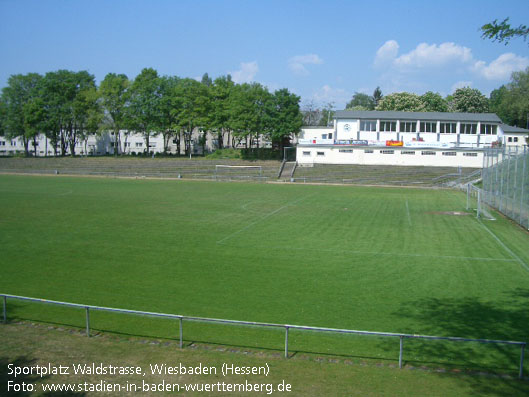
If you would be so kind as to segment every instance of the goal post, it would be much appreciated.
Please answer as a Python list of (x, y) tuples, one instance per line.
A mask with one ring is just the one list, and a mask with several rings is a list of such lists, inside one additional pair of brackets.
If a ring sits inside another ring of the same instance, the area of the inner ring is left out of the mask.
[(215, 179), (260, 179), (263, 177), (262, 172), (262, 166), (258, 165), (254, 166), (246, 166), (224, 165), (215, 165)]
[(476, 217), (485, 219), (490, 220), (495, 220), (494, 216), (490, 213), (486, 205), (486, 196), (487, 192), (475, 186), (468, 182), (467, 187), (467, 200), (466, 209), (469, 210), (473, 209), (475, 206), (476, 213)]

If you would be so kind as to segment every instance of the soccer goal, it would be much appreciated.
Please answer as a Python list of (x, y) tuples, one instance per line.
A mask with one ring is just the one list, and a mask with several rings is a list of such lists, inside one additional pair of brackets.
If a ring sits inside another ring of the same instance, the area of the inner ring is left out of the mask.
[(490, 220), (496, 220), (488, 210), (484, 202), (486, 193), (482, 189), (478, 188), (471, 183), (467, 183), (467, 200), (466, 209), (469, 210), (475, 207), (476, 213), (477, 218), (482, 218)]
[(262, 166), (245, 166), (223, 165), (215, 165), (215, 179), (236, 179), (240, 180), (249, 179), (263, 179), (262, 170)]

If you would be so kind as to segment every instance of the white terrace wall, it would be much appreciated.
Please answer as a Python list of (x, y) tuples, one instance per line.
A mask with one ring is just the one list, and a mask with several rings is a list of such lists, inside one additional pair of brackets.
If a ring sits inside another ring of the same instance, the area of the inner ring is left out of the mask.
[(457, 167), (482, 168), (483, 162), (483, 151), (477, 149), (431, 148), (382, 147), (374, 147), (366, 146), (358, 147), (348, 146), (298, 145), (296, 158), (299, 165), (308, 166), (315, 164), (342, 164), (377, 165), (422, 166)]

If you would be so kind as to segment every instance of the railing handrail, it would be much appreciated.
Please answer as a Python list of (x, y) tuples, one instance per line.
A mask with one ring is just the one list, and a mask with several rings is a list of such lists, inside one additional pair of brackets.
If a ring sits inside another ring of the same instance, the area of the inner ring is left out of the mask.
[(357, 330), (310, 326), (288, 324), (270, 323), (250, 321), (222, 319), (205, 317), (183, 315), (116, 308), (58, 301), (39, 298), (28, 297), (8, 294), (0, 294), (0, 296), (8, 298), (31, 301), (40, 303), (53, 304), (84, 309), (96, 310), (149, 316), (156, 317), (162, 317), (201, 322), (210, 322), (254, 326), (284, 328), (297, 329), (311, 331), (345, 333), (380, 336), (409, 338), (472, 342), (484, 343), (507, 344), (525, 346), (528, 342), (474, 338), (452, 337), (412, 334)]

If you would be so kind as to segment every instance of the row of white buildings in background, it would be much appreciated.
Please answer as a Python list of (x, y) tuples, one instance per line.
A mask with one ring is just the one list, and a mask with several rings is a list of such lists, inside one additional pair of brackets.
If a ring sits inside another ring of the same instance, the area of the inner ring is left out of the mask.
[[(150, 137), (149, 142), (149, 148), (147, 151), (146, 141), (143, 135), (139, 134), (127, 133), (124, 131), (120, 133), (119, 145), (119, 154), (135, 155), (147, 153), (154, 154), (164, 153), (164, 138), (162, 134), (158, 134)], [(90, 135), (86, 139), (76, 142), (75, 150), (75, 154), (84, 156), (89, 155), (113, 155), (115, 148), (115, 137), (114, 133), (109, 132), (96, 135)], [(202, 155), (203, 151), (210, 152), (216, 150), (219, 146), (216, 134), (207, 134), (203, 146), (200, 140), (204, 134), (198, 130), (192, 134), (190, 145), (192, 155)], [(33, 138), (29, 143), (29, 152), (33, 155), (39, 157), (50, 156), (54, 156), (55, 152), (52, 141), (43, 134), (39, 134), (34, 142)], [(25, 150), (23, 141), (19, 138), (12, 138), (10, 139), (0, 136), (0, 156), (9, 156), (17, 154), (23, 154)], [(171, 137), (168, 142), (167, 149), (167, 153), (174, 155), (178, 153), (178, 145), (175, 138)], [(185, 154), (185, 147), (184, 140), (181, 138), (180, 147), (180, 154)], [(236, 141), (235, 146), (241, 148), (245, 147), (244, 140), (240, 142)], [(271, 143), (261, 140), (260, 147), (268, 147)], [(57, 145), (57, 153), (61, 155), (61, 147), (59, 142)], [(227, 134), (224, 138), (224, 147), (228, 144)], [(69, 146), (66, 151), (66, 156), (71, 153)]]
[(330, 127), (304, 127), (299, 137), (296, 154), (298, 164), (308, 166), (315, 164), (409, 165), (418, 166), (454, 166), (480, 168), (483, 163), (483, 151), (488, 148), (502, 146), (522, 146), (527, 145), (529, 130), (503, 124), (496, 114), (488, 113), (405, 112), (389, 111), (337, 111), (334, 118), (334, 124)]

